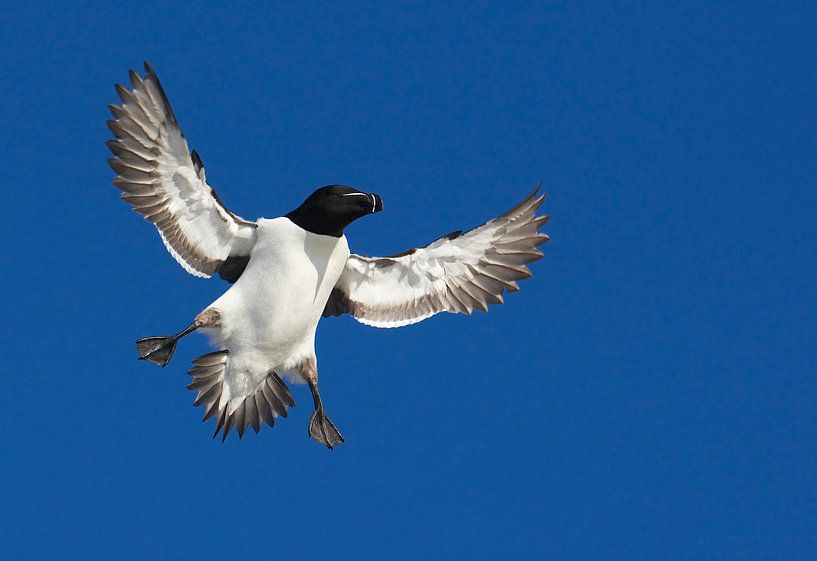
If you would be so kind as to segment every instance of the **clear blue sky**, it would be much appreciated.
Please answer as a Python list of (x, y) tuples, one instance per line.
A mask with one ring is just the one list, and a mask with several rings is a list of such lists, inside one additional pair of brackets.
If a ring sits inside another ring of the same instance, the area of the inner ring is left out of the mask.
[[(0, 545), (3, 559), (223, 559), (810, 560), (817, 558), (817, 352), (817, 195), (817, 12), (806, 3), (649, 5), (522, 3), (320, 3), (309, 7), (122, 3), (77, 3), (0, 8), (0, 167), (3, 172), (3, 350)], [(306, 387), (295, 387), (296, 409), (273, 430), (216, 443), (186, 387), (189, 359), (209, 349), (203, 337), (189, 337), (165, 371), (135, 360), (135, 338), (180, 329), (228, 285), (187, 276), (165, 252), (154, 230), (118, 200), (106, 162), (106, 105), (116, 100), (113, 87), (146, 59), (156, 67), (190, 143), (202, 154), (210, 181), (233, 211), (250, 218), (285, 214), (320, 184), (344, 183), (382, 194), (387, 212), (356, 223), (347, 232), (353, 251), (377, 255), (393, 253), (496, 216), (543, 181), (552, 240), (522, 290), (485, 315), (440, 317), (400, 330), (372, 330), (346, 318), (324, 320), (317, 334), (323, 398), (348, 442), (330, 453), (305, 435), (311, 404)]]

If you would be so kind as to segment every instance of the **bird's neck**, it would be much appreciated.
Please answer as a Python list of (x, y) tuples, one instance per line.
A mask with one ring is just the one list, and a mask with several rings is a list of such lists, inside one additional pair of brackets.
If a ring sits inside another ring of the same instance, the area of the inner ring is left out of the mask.
[(286, 214), (285, 217), (292, 221), (296, 225), (311, 233), (339, 238), (344, 235), (344, 229), (348, 224), (342, 223), (338, 218), (330, 216), (325, 213), (318, 213), (301, 205), (301, 206)]

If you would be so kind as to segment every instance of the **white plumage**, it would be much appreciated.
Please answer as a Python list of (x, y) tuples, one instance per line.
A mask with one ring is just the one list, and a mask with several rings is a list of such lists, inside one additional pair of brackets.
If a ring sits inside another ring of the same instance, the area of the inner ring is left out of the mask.
[(532, 276), (526, 264), (544, 256), (536, 247), (548, 240), (548, 235), (538, 233), (538, 229), (549, 217), (534, 215), (544, 198), (535, 192), (520, 204), (505, 214), (465, 233), (456, 232), (443, 237), (423, 248), (416, 248), (401, 255), (385, 258), (370, 258), (352, 254), (337, 284), (327, 309), (333, 314), (349, 312), (360, 322), (371, 326), (384, 328), (399, 327), (419, 322), (441, 312), (470, 313), (475, 309), (487, 311), (487, 304), (503, 303), (502, 292), (518, 290), (517, 280)]
[(204, 168), (198, 155), (190, 150), (156, 75), (146, 63), (148, 74), (144, 79), (131, 70), (132, 92), (118, 85), (117, 91), (122, 101), (122, 106), (108, 105), (116, 119), (107, 122), (117, 139), (106, 142), (115, 156), (109, 160), (111, 166), (119, 175), (113, 183), (123, 191), (121, 197), (149, 221), (155, 224), (167, 249), (186, 271), (196, 276), (208, 278), (231, 256), (247, 256), (255, 241), (256, 224), (245, 220), (226, 209), (206, 181)]
[(383, 209), (380, 197), (342, 186), (328, 186), (317, 190), (298, 208), (283, 217), (248, 222), (229, 211), (208, 184), (200, 156), (189, 148), (154, 70), (146, 62), (144, 78), (131, 71), (132, 90), (116, 86), (122, 105), (110, 105), (114, 120), (107, 122), (116, 139), (107, 143), (114, 155), (109, 164), (118, 174), (114, 182), (133, 209), (155, 225), (167, 249), (188, 273), (206, 278), (216, 274), (235, 284), (197, 316), (192, 326), (171, 337), (149, 337), (136, 341), (141, 358), (163, 366), (168, 363), (180, 338), (193, 330), (204, 329), (219, 350), (194, 359), (189, 388), (197, 392), (195, 404), (205, 406), (205, 419), (216, 417), (216, 430), (225, 438), (234, 426), (241, 437), (250, 425), (257, 433), (263, 421), (272, 426), (295, 402), (279, 374), (293, 381), (309, 383), (315, 406), (308, 434), (330, 448), (344, 440), (326, 416), (318, 390), (314, 332), (321, 317), (349, 313), (358, 321), (376, 327), (398, 327), (418, 322), (440, 312), (469, 313), (503, 302), (503, 292), (519, 290), (517, 281), (532, 275), (527, 265), (543, 256), (537, 247), (549, 238), (538, 230), (549, 218), (535, 214), (545, 198), (536, 191), (503, 215), (469, 231), (451, 233), (422, 248), (387, 257), (367, 257), (350, 253), (343, 229), (355, 219)]
[(220, 409), (229, 403), (229, 414), (249, 395), (255, 392), (271, 370), (298, 382), (305, 382), (298, 368), (315, 355), (314, 342), (316, 328), (328, 298), (350, 254), (346, 238), (312, 234), (295, 225), (287, 217), (258, 221), (257, 240), (251, 252), (249, 264), (236, 283), (207, 308), (219, 310), (219, 327), (207, 329), (215, 346), (230, 351), (225, 372), (226, 387), (221, 398)]

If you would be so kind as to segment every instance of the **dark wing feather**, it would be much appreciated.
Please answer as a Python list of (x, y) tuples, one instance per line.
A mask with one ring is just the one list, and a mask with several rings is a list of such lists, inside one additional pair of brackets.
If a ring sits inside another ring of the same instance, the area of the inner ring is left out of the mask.
[(544, 256), (537, 248), (550, 238), (538, 230), (550, 217), (535, 214), (545, 198), (537, 191), (503, 215), (465, 233), (458, 231), (438, 239), (427, 246), (388, 257), (368, 257), (352, 254), (325, 307), (324, 317), (350, 313), (358, 322), (377, 327), (398, 327), (415, 323), (441, 312), (470, 313), (475, 309), (487, 312), (488, 304), (502, 304), (504, 291), (518, 291), (517, 281), (532, 276), (526, 265)]
[(235, 259), (248, 256), (255, 241), (257, 225), (230, 212), (207, 183), (203, 163), (198, 153), (190, 151), (155, 71), (145, 62), (146, 77), (130, 71), (132, 90), (120, 85), (115, 86), (122, 105), (109, 105), (114, 120), (108, 121), (108, 126), (116, 138), (106, 143), (115, 156), (108, 161), (118, 176), (112, 181), (122, 192), (121, 197), (146, 219), (155, 225), (167, 249), (186, 271), (194, 275), (207, 278), (220, 271), (226, 262), (230, 262), (228, 276), (231, 280), (239, 274)]
[(229, 351), (223, 350), (203, 355), (193, 360), (194, 367), (187, 373), (193, 378), (187, 387), (197, 393), (193, 405), (206, 407), (203, 421), (217, 417), (214, 438), (222, 431), (222, 441), (226, 440), (231, 429), (235, 427), (241, 439), (250, 425), (257, 434), (264, 422), (273, 428), (277, 416), (287, 416), (287, 408), (295, 405), (289, 390), (281, 379), (272, 371), (255, 388), (243, 393), (232, 395), (229, 389), (228, 372)]

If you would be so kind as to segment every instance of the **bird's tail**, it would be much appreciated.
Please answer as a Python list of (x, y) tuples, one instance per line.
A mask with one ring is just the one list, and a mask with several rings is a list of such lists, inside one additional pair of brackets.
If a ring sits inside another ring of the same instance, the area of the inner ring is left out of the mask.
[(234, 427), (237, 431), (240, 439), (250, 425), (257, 434), (264, 423), (273, 428), (277, 417), (288, 417), (287, 409), (296, 405), (289, 389), (274, 371), (259, 375), (253, 375), (237, 366), (231, 359), (228, 350), (220, 350), (203, 355), (193, 360), (194, 367), (188, 373), (193, 379), (187, 388), (198, 392), (194, 405), (206, 407), (203, 422), (212, 417), (216, 417), (216, 425), (213, 439), (222, 431), (222, 443)]

